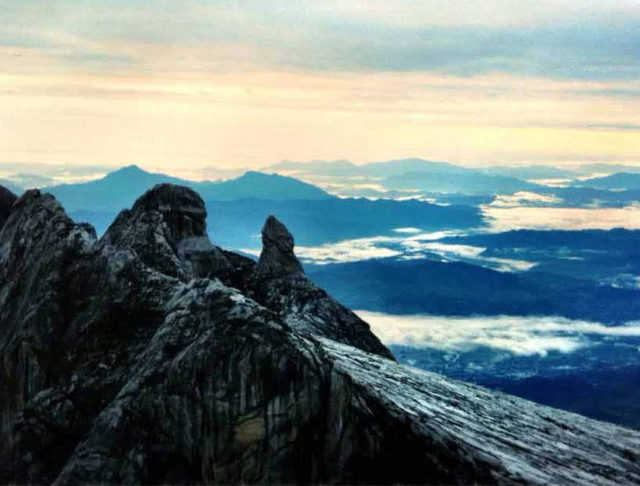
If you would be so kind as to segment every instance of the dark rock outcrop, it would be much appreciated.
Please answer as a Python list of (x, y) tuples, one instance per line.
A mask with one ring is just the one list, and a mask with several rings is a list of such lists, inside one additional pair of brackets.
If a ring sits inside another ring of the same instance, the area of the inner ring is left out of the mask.
[[(384, 347), (367, 353), (366, 327), (349, 321), (345, 310), (298, 273), (260, 280), (251, 261), (220, 250), (226, 264), (219, 274), (210, 266), (204, 278), (179, 248), (181, 242), (203, 235), (198, 200), (180, 188), (168, 187), (147, 194), (98, 241), (90, 227), (73, 223), (52, 196), (29, 190), (13, 207), (11, 218), (0, 233), (0, 354), (2, 361), (0, 388), (0, 482), (43, 484), (353, 483), (488, 484), (640, 484), (639, 433), (404, 367), (385, 357)], [(340, 322), (359, 331), (357, 341), (352, 330), (343, 335), (335, 329)], [(261, 292), (283, 292), (281, 302)], [(159, 261), (161, 255), (170, 259), (170, 265)], [(262, 304), (249, 295), (263, 296)]]
[(6, 188), (0, 185), (0, 231), (8, 218), (11, 212), (13, 204), (17, 200), (17, 196), (10, 191)]
[(297, 276), (305, 273), (300, 262), (294, 253), (294, 238), (284, 225), (272, 215), (267, 218), (262, 231), (262, 240), (263, 248), (255, 271), (257, 276), (262, 279)]
[(104, 236), (104, 240), (114, 246), (126, 246), (134, 249), (144, 263), (165, 274), (187, 280), (194, 277), (205, 277), (220, 273), (229, 268), (229, 264), (219, 248), (212, 246), (206, 231), (206, 212), (203, 200), (196, 192), (186, 187), (169, 184), (159, 184), (140, 197), (131, 209), (122, 211)]

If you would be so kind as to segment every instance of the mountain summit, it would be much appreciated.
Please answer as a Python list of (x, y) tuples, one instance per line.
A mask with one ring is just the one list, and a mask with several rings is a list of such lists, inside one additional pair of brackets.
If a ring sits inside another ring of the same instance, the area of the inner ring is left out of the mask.
[(265, 224), (262, 264), (212, 246), (205, 237), (203, 200), (192, 189), (164, 184), (152, 188), (121, 214), (100, 240), (91, 226), (73, 223), (54, 196), (31, 189), (10, 206), (8, 218), (0, 228), (0, 483), (71, 484), (358, 483), (381, 484), (542, 484), (611, 485), (640, 483), (640, 433), (552, 409), (399, 365), (362, 320), (308, 280), (293, 253), (293, 237), (274, 217)]
[(117, 246), (126, 246), (134, 249), (143, 262), (165, 274), (185, 279), (208, 276), (212, 273), (218, 273), (229, 266), (220, 249), (213, 246), (206, 231), (206, 212), (204, 202), (196, 192), (188, 188), (165, 183), (155, 186), (136, 201), (131, 210), (122, 211), (105, 234), (104, 241)]

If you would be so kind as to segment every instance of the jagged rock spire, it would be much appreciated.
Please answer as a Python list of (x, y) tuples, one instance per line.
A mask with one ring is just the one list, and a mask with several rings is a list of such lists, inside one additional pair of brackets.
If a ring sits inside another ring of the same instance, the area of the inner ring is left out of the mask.
[(299, 275), (303, 275), (304, 271), (300, 262), (294, 253), (294, 238), (285, 225), (272, 215), (267, 218), (262, 230), (262, 240), (263, 246), (259, 261), (256, 270), (257, 276), (269, 278)]

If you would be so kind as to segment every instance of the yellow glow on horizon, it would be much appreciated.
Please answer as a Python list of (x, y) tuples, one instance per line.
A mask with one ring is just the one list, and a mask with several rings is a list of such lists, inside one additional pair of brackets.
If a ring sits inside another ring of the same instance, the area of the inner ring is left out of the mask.
[(0, 74), (0, 127), (0, 159), (7, 161), (119, 165), (134, 162), (157, 168), (217, 166), (221, 167), (264, 166), (281, 160), (348, 159), (357, 162), (407, 157), (421, 157), (477, 165), (604, 160), (636, 161), (640, 148), (640, 129), (636, 124), (640, 106), (640, 97), (611, 96), (610, 91), (639, 88), (631, 82), (563, 82), (493, 75), (469, 78), (428, 75), (421, 73), (337, 73), (325, 75), (296, 72), (247, 72), (223, 74), (172, 73), (153, 76), (108, 76), (55, 73), (48, 75)]

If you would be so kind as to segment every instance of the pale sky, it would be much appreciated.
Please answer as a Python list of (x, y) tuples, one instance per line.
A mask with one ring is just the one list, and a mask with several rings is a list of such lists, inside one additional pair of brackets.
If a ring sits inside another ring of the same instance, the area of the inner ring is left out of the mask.
[(598, 162), (640, 163), (640, 0), (512, 0), (276, 1), (50, 0), (0, 0), (0, 165), (29, 168), (36, 164), (54, 164), (71, 170), (136, 164), (155, 170), (261, 167), (283, 160), (346, 159), (357, 163), (415, 156), (472, 165)]

